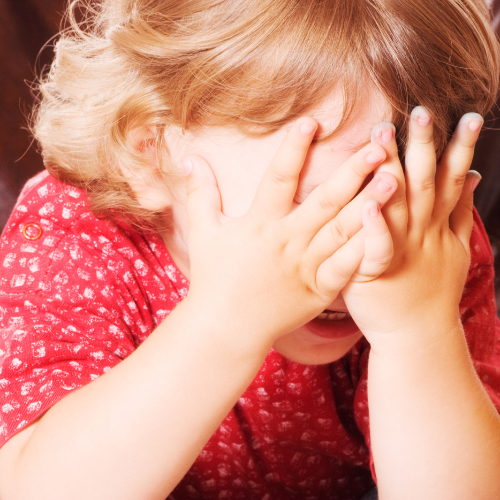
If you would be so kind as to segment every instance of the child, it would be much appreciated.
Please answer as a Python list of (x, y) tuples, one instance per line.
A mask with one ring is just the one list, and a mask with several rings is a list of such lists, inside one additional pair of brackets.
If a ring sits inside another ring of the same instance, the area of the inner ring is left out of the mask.
[[(86, 17), (61, 37), (52, 69), (40, 86), (42, 97), (34, 126), (48, 170), (28, 182), (3, 233), (0, 255), (0, 323), (2, 328), (0, 490), (1, 500), (94, 500), (233, 499), (360, 499), (378, 483), (379, 499), (500, 499), (500, 418), (500, 380), (491, 255), (482, 225), (472, 207), (472, 193), (480, 177), (468, 171), (483, 115), (495, 100), (498, 77), (498, 49), (481, 0), (390, 1), (310, 0), (242, 2), (237, 0), (105, 0), (89, 4)], [(404, 173), (397, 144), (405, 155)]]

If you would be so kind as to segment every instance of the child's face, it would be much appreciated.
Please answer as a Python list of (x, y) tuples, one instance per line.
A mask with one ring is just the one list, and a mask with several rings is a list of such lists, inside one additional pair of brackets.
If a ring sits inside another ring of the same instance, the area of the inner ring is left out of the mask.
[[(210, 129), (194, 134), (181, 134), (177, 129), (169, 130), (166, 137), (170, 158), (180, 169), (180, 159), (187, 154), (199, 154), (209, 163), (215, 174), (220, 192), (224, 214), (230, 217), (239, 217), (246, 213), (251, 204), (260, 181), (275, 152), (285, 136), (288, 126), (271, 135), (263, 138), (250, 138), (233, 131), (224, 129)], [(302, 171), (295, 202), (301, 204), (311, 191), (328, 178), (335, 169), (370, 140), (371, 130), (376, 123), (390, 119), (389, 107), (383, 99), (373, 99), (362, 108), (358, 117), (336, 137), (327, 143), (312, 145)], [(361, 338), (361, 334), (349, 316), (343, 320), (340, 313), (336, 318), (331, 315), (329, 319), (317, 319), (282, 337), (275, 344), (275, 349), (288, 358), (306, 364), (321, 364), (331, 362), (341, 357)], [(188, 221), (186, 212), (184, 188), (180, 187), (177, 200), (172, 204), (173, 224), (162, 236), (172, 258), (189, 280), (189, 256), (187, 246)], [(331, 131), (341, 117), (334, 112), (340, 108), (338, 94), (332, 94), (330, 101), (308, 115), (318, 120), (321, 133)], [(327, 309), (334, 311), (348, 312), (343, 300), (340, 295)], [(161, 193), (151, 198), (161, 199)]]

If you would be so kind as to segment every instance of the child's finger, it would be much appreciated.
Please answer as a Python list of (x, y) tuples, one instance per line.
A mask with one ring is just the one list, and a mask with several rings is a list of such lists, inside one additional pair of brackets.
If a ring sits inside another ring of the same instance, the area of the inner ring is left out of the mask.
[(221, 201), (216, 179), (211, 168), (205, 160), (198, 156), (190, 156), (182, 159), (182, 164), (188, 174), (186, 187), (187, 191), (187, 206), (190, 228), (198, 227), (202, 227), (216, 223), (221, 212)]
[[(368, 175), (386, 158), (385, 150), (376, 144), (372, 144), (355, 153), (337, 169), (333, 173), (326, 181), (313, 191), (297, 210), (294, 216), (294, 229), (311, 238), (329, 221), (339, 213), (351, 200), (356, 194)], [(359, 225), (354, 232), (361, 228), (361, 221), (358, 214)]]
[(469, 171), (466, 177), (461, 195), (456, 205), (449, 218), (450, 229), (460, 241), (465, 248), (468, 249), (473, 223), (473, 193), (481, 178), (480, 174), (475, 171)]
[(419, 106), (412, 111), (409, 130), (409, 138), (405, 162), (405, 172), (408, 209), (408, 228), (426, 228), (433, 211), (435, 196), (436, 159), (432, 120), (425, 108)]
[(387, 159), (381, 166), (377, 168), (376, 172), (389, 172), (398, 180), (398, 188), (384, 208), (384, 217), (395, 242), (402, 242), (406, 237), (408, 216), (407, 207), (405, 178), (402, 166), (399, 157), (398, 148), (395, 135), (396, 131), (394, 125), (388, 122), (382, 122), (374, 126), (372, 133), (372, 142), (376, 142), (382, 146), (387, 151)]
[(380, 210), (378, 203), (374, 200), (368, 200), (363, 207), (364, 251), (364, 256), (353, 278), (357, 281), (372, 281), (386, 271), (390, 264), (394, 253), (393, 241), (388, 227)]
[(308, 251), (315, 264), (318, 265), (330, 255), (347, 242), (347, 240), (357, 233), (363, 227), (362, 216), (363, 205), (369, 200), (375, 200), (381, 208), (387, 202), (397, 189), (397, 182), (393, 175), (386, 172), (379, 172), (358, 196), (342, 209), (338, 215), (331, 221), (323, 226), (310, 243)]
[(317, 127), (317, 121), (309, 117), (301, 117), (288, 132), (261, 181), (250, 210), (257, 219), (280, 219), (289, 213), (296, 191), (300, 172), (302, 168)]
[(316, 283), (321, 293), (330, 294), (339, 293), (341, 289), (345, 287), (350, 280), (354, 278), (358, 281), (369, 281), (375, 279), (389, 267), (394, 253), (392, 237), (376, 200), (368, 200), (363, 207), (363, 231), (358, 232), (344, 245), (335, 252), (320, 265), (316, 274)]
[(433, 213), (434, 217), (443, 224), (447, 224), (450, 214), (454, 208), (462, 192), (464, 183), (473, 158), (474, 150), (483, 122), (483, 118), (478, 113), (466, 113), (461, 119), (438, 166), (436, 177), (436, 201)]
[[(388, 171), (396, 176), (400, 167), (398, 147), (395, 138), (396, 131), (394, 125), (389, 122), (380, 122), (373, 127), (371, 137), (371, 142), (379, 144), (384, 148), (387, 154), (387, 158), (383, 166), (378, 170)], [(394, 168), (394, 172), (390, 171)]]
[(316, 284), (320, 293), (332, 296), (337, 295), (348, 283), (363, 259), (364, 251), (364, 239), (363, 232), (359, 231), (343, 246), (338, 249), (334, 254), (323, 262), (318, 268), (316, 275)]

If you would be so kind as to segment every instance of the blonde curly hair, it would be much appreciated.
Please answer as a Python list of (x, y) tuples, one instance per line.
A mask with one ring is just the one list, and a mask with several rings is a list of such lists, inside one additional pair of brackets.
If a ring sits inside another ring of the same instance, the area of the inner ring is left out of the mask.
[[(426, 106), (434, 120), (438, 155), (442, 153), (454, 126), (464, 112), (474, 111), (484, 115), (494, 103), (498, 88), (499, 66), (499, 44), (490, 27), (488, 11), (482, 0), (237, 0), (73, 0), (68, 7), (69, 27), (60, 34), (51, 71), (40, 79), (39, 91), (40, 98), (34, 114), (33, 131), (41, 146), (46, 168), (63, 182), (86, 189), (95, 215), (121, 218), (153, 225), (157, 215), (141, 208), (124, 174), (124, 168), (171, 186), (178, 181), (163, 140), (165, 129), (173, 125), (189, 130), (213, 126), (233, 127), (246, 134), (257, 136), (270, 134), (324, 101), (334, 88), (342, 88), (344, 107), (337, 133), (357, 112), (368, 83), (378, 90), (391, 105), (400, 144), (405, 145), (409, 115), (414, 105)], [(158, 169), (152, 169), (151, 162), (129, 145), (129, 133), (144, 124), (156, 132), (152, 140), (158, 154)]]

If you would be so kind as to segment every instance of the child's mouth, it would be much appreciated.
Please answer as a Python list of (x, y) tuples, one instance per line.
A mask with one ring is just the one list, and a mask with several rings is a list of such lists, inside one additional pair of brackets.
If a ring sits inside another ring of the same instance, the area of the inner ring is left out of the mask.
[(318, 319), (330, 321), (338, 321), (343, 320), (347, 318), (351, 318), (349, 312), (335, 311), (333, 311), (326, 309), (315, 318)]
[(318, 336), (331, 339), (347, 337), (360, 331), (348, 311), (337, 311), (326, 309), (315, 318), (304, 326), (308, 330), (312, 333)]

